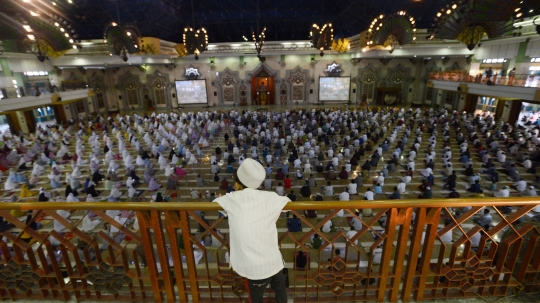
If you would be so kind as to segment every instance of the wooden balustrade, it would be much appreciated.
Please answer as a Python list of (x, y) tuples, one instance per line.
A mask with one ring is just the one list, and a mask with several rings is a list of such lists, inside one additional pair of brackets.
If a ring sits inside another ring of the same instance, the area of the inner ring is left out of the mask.
[[(303, 227), (302, 232), (288, 232), (286, 217), (278, 219), (279, 242), (287, 270), (289, 295), (296, 302), (404, 301), (452, 298), (485, 297), (499, 297), (516, 293), (539, 291), (540, 258), (535, 258), (540, 242), (540, 230), (533, 210), (540, 202), (539, 197), (515, 197), (486, 199), (458, 199), (297, 202), (290, 203), (284, 208), (298, 217)], [(229, 268), (226, 257), (228, 250), (228, 224), (217, 203), (152, 203), (130, 202), (106, 203), (29, 202), (25, 203), (0, 203), (0, 216), (14, 226), (2, 232), (0, 242), (0, 299), (30, 299), (159, 302), (238, 302), (248, 299), (241, 278)], [(494, 218), (488, 228), (478, 226), (473, 220), (487, 208)], [(92, 231), (83, 232), (83, 220), (93, 216), (103, 222)], [(306, 268), (296, 268), (295, 257), (300, 249), (309, 255)], [(361, 219), (362, 229), (350, 233), (349, 219)], [(311, 247), (311, 239), (316, 233), (324, 242), (318, 250)], [(318, 210), (318, 218), (302, 217), (305, 209)], [(321, 227), (331, 219), (334, 229), (328, 233), (322, 232)], [(373, 208), (373, 216), (363, 217), (356, 212)], [(24, 221), (26, 210), (31, 210), (31, 221)], [(117, 216), (113, 210), (126, 210)], [(43, 226), (35, 230), (37, 221)], [(271, 290), (266, 298), (274, 296)], [(342, 251), (337, 256), (336, 247)]]

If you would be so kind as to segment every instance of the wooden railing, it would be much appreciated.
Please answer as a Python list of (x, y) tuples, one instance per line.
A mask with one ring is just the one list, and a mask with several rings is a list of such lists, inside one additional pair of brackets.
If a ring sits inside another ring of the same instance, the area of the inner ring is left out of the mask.
[[(518, 198), (355, 201), (293, 202), (284, 207), (301, 220), (302, 232), (289, 232), (286, 228), (287, 217), (278, 219), (279, 242), (286, 266), (289, 297), (296, 302), (402, 301), (454, 298), (515, 296), (524, 293), (538, 292), (539, 285), (540, 258), (535, 257), (540, 249), (540, 231), (533, 210), (540, 202), (538, 197), (516, 197)], [(93, 203), (42, 202), (38, 203), (0, 203), (0, 216), (13, 226), (2, 232), (0, 243), (0, 299), (22, 299), (77, 300), (169, 302), (248, 302), (242, 279), (229, 268), (226, 255), (228, 251), (228, 224), (217, 203), (145, 203), (141, 202)], [(479, 226), (472, 221), (487, 208), (494, 218), (488, 228)], [(103, 222), (90, 232), (83, 231), (83, 221), (93, 215)], [(294, 257), (302, 249), (309, 257), (306, 268), (295, 268)], [(362, 221), (362, 229), (350, 233), (349, 218), (356, 218)], [(316, 250), (309, 244), (316, 233), (324, 243)], [(318, 218), (304, 218), (303, 210), (318, 210)], [(334, 227), (330, 233), (321, 232), (321, 227), (331, 219)], [(363, 217), (356, 213), (373, 208), (373, 217)], [(270, 303), (274, 293), (269, 290), (266, 297)], [(31, 220), (24, 220), (26, 211), (30, 211)], [(112, 210), (125, 210), (117, 215)]]
[(446, 71), (442, 72), (430, 72), (430, 80), (473, 83), (487, 84), (489, 80), (495, 85), (509, 86), (528, 87), (540, 87), (540, 75), (516, 74), (512, 76), (504, 76), (494, 75), (490, 78), (489, 78), (482, 74), (474, 75), (470, 75), (468, 71)]

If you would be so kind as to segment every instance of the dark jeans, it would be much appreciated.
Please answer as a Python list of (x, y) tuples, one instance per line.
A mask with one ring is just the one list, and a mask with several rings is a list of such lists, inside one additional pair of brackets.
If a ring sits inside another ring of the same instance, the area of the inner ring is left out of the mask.
[(251, 303), (262, 303), (264, 295), (265, 290), (268, 284), (270, 284), (275, 293), (275, 298), (278, 303), (287, 303), (287, 296), (285, 282), (284, 280), (285, 278), (281, 270), (276, 274), (268, 278), (260, 280), (254, 280), (248, 279), (249, 291), (250, 291)]

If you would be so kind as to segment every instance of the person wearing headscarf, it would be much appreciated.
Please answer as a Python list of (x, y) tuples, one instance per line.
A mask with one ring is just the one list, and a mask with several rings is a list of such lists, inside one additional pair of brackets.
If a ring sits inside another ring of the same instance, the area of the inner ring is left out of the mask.
[(51, 198), (51, 194), (49, 192), (45, 191), (43, 187), (41, 187), (38, 199), (39, 202), (46, 202)]
[(101, 220), (99, 219), (92, 220), (88, 214), (83, 217), (83, 218), (81, 230), (85, 232), (90, 232), (96, 228), (101, 222)]
[(141, 192), (136, 190), (136, 189), (132, 187), (128, 187), (128, 197), (129, 199), (133, 199), (137, 197)]
[(96, 184), (97, 184), (102, 181), (105, 177), (106, 176), (102, 174), (98, 171), (97, 171), (93, 173), (92, 177), (92, 181)]
[(50, 178), (50, 183), (51, 189), (53, 189), (60, 188), (62, 185), (59, 181), (60, 176), (56, 176), (52, 173), (48, 175), (49, 180)]
[(142, 155), (138, 155), (136, 159), (136, 165), (139, 166), (144, 166), (145, 164), (145, 162), (141, 156)]
[(107, 177), (110, 178), (111, 181), (116, 182), (120, 180), (120, 179), (117, 174), (115, 170), (112, 170), (108, 172)]
[(120, 191), (116, 185), (112, 187), (110, 194), (110, 196), (114, 197), (116, 199), (120, 198), (122, 196), (122, 192), (120, 192)]
[(71, 193), (73, 193), (75, 196), (79, 194), (68, 184), (65, 190), (65, 197), (66, 197)]
[[(72, 222), (69, 219), (69, 218), (71, 214), (69, 211), (65, 210), (56, 210), (57, 214), (59, 215), (66, 220), (67, 220), (68, 224)], [(54, 230), (58, 232), (60, 232), (66, 228), (62, 223), (57, 220), (54, 220), (53, 227)]]
[(80, 200), (74, 196), (73, 192), (71, 192), (66, 198), (66, 202), (79, 202)]
[(100, 194), (100, 192), (95, 190), (95, 184), (93, 183), (91, 183), (86, 192), (87, 192), (87, 194), (93, 197), (98, 197)]
[(155, 179), (156, 178), (151, 178), (150, 182), (149, 183), (149, 190), (151, 191), (155, 191), (162, 187), (162, 185), (158, 183)]
[(163, 202), (164, 200), (161, 193), (158, 192), (156, 196), (156, 198), (155, 202)]
[(129, 177), (130, 177), (134, 180), (133, 187), (137, 187), (140, 183), (140, 179), (136, 174), (135, 170), (134, 169), (130, 171)]
[(36, 175), (32, 175), (28, 182), (28, 183), (29, 188), (32, 188), (36, 186), (39, 181), (39, 179)]
[(8, 178), (4, 183), (4, 189), (5, 191), (9, 191), (13, 190), (17, 188), (17, 184), (13, 182)]
[(30, 191), (27, 186), (26, 184), (23, 184), (21, 188), (21, 191), (19, 195), (20, 198), (26, 198), (36, 196), (38, 195), (38, 192), (34, 191)]
[(175, 190), (177, 185), (177, 180), (176, 175), (172, 174), (168, 176), (167, 183), (167, 190)]
[(77, 178), (78, 179), (82, 177), (82, 174), (79, 168), (80, 167), (75, 167), (71, 175), (73, 178)]

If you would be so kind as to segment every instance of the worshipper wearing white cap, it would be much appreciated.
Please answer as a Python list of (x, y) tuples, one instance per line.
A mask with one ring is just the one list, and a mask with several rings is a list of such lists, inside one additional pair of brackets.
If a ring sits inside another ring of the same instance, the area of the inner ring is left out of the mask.
[(287, 303), (287, 295), (283, 276), (281, 272), (284, 267), (283, 259), (278, 246), (278, 236), (276, 224), (284, 206), (291, 200), (287, 197), (278, 195), (274, 192), (257, 190), (265, 179), (266, 174), (262, 165), (253, 159), (246, 159), (234, 174), (235, 186), (235, 191), (215, 199), (228, 215), (230, 230), (230, 266), (241, 276), (247, 278), (252, 303), (262, 303), (264, 292), (269, 283), (276, 293), (275, 300), (279, 303)]

